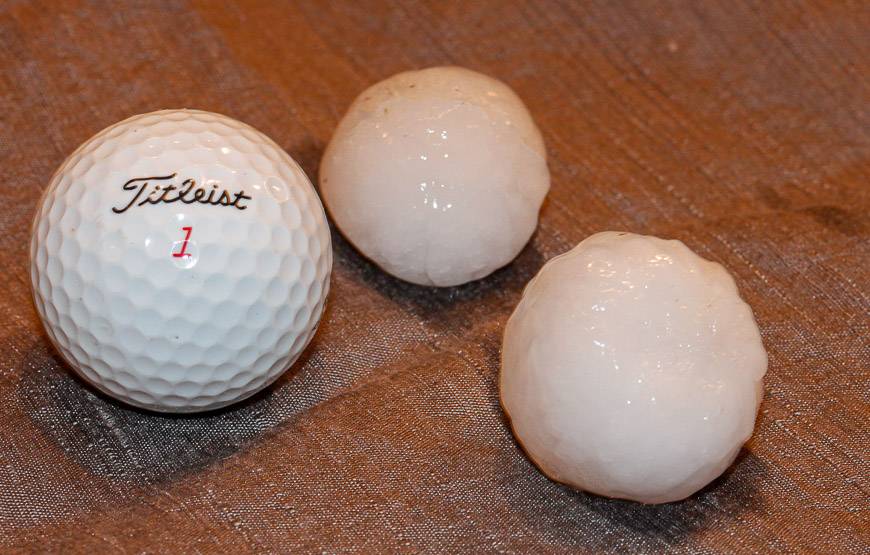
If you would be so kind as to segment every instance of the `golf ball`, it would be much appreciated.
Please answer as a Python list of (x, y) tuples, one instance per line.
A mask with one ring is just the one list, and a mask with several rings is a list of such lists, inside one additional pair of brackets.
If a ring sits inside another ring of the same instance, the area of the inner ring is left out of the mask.
[(273, 141), (249, 126), (222, 115), (194, 110), (166, 110), (133, 117), (103, 130), (80, 146), (57, 170), (42, 198), (34, 220), (31, 248), (31, 275), (36, 308), (55, 347), (78, 374), (103, 392), (130, 404), (157, 411), (192, 412), (218, 408), (248, 397), (273, 381), (298, 358), (316, 330), (328, 291), (332, 259), (328, 227), (320, 201), (302, 169)]
[(680, 242), (625, 233), (605, 232), (591, 236), (569, 252), (548, 262), (526, 289), (504, 332), (500, 397), (515, 434), (531, 459), (551, 478), (589, 492), (648, 503), (670, 502), (685, 498), (715, 479), (729, 466), (752, 433), (762, 394), (762, 379), (767, 369), (767, 356), (749, 306), (740, 297), (733, 279), (721, 265), (702, 259)]
[(324, 201), (338, 227), (356, 248), (387, 272), (406, 281), (422, 285), (451, 286), (482, 278), (513, 260), (536, 229), (539, 210), (550, 184), (542, 137), (521, 99), (503, 82), (459, 67), (438, 67), (398, 74), (369, 88), (357, 98), (339, 124), (322, 160), (320, 183)]

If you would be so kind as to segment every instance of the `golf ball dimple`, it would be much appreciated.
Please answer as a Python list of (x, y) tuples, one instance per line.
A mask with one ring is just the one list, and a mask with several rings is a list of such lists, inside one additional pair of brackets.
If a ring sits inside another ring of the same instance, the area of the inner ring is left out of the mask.
[(437, 67), (397, 74), (367, 89), (357, 98), (339, 124), (322, 160), (319, 179), (324, 201), (338, 227), (356, 248), (387, 272), (403, 280), (423, 285), (452, 286), (481, 278), (512, 261), (528, 241), (537, 224), (539, 210), (550, 185), (543, 140), (525, 105), (507, 85), (484, 75), (459, 67)]
[(323, 208), (304, 172), (279, 146), (257, 130), (225, 116), (196, 110), (166, 110), (133, 117), (107, 128), (80, 146), (58, 169), (43, 196), (35, 216), (31, 246), (31, 273), (35, 304), (48, 335), (68, 364), (82, 377), (106, 393), (130, 404), (157, 411), (190, 412), (214, 409), (244, 399), (271, 383), (296, 360), (315, 332), (328, 292), (332, 258), (329, 232)]
[(592, 235), (570, 251), (548, 262), (527, 287), (505, 330), (502, 356), (501, 399), (515, 435), (533, 461), (551, 478), (589, 492), (648, 503), (660, 503), (681, 500), (705, 486), (729, 466), (752, 433), (762, 394), (762, 381), (768, 359), (750, 308), (740, 297), (733, 279), (721, 265), (700, 258), (682, 243), (626, 233), (606, 232)]

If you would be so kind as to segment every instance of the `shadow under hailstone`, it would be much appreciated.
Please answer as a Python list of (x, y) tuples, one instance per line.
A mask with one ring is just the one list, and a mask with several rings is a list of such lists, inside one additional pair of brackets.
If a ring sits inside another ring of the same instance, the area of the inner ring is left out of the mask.
[(382, 296), (390, 299), (435, 327), (456, 332), (469, 327), (473, 323), (488, 320), (502, 312), (512, 311), (524, 287), (537, 273), (545, 262), (544, 258), (535, 246), (536, 233), (513, 261), (484, 278), (462, 285), (450, 287), (432, 287), (413, 284), (389, 275), (360, 253), (340, 232), (332, 223), (332, 239), (336, 267), (340, 266)]
[(270, 386), (249, 398), (226, 408), (195, 414), (169, 414), (146, 411), (120, 402), (100, 392), (80, 378), (58, 355), (43, 334), (28, 351), (23, 362), (25, 368), (17, 390), (21, 405), (36, 425), (72, 459), (97, 476), (134, 485), (163, 482), (203, 468), (235, 453), (255, 438), (267, 432), (277, 424), (306, 408), (310, 399), (274, 399), (276, 387), (296, 374), (305, 363), (310, 349), (305, 351), (295, 365)]
[(620, 499), (612, 499), (579, 491), (547, 479), (526, 457), (518, 445), (511, 475), (514, 479), (502, 483), (503, 494), (515, 511), (522, 515), (528, 526), (545, 535), (549, 535), (554, 543), (566, 547), (580, 547), (594, 551), (605, 550), (658, 552), (686, 543), (695, 533), (712, 526), (722, 526), (724, 522), (744, 518), (748, 512), (762, 512), (763, 506), (758, 485), (767, 473), (763, 462), (744, 448), (730, 468), (721, 476), (700, 491), (681, 501), (657, 505), (648, 505)]

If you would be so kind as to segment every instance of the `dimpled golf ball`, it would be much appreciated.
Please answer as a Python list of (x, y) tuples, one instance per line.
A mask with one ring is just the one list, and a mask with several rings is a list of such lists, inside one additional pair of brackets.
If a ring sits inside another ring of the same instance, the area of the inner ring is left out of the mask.
[(332, 259), (328, 228), (321, 202), (301, 168), (274, 142), (250, 126), (218, 114), (193, 110), (167, 110), (136, 116), (105, 129), (81, 145), (57, 170), (42, 198), (35, 217), (31, 245), (31, 275), (36, 308), (55, 347), (79, 375), (105, 393), (130, 404), (155, 411), (190, 412), (219, 408), (248, 397), (272, 382), (297, 359), (316, 331), (328, 291)]
[(451, 286), (482, 278), (513, 260), (536, 229), (539, 209), (549, 188), (546, 153), (540, 133), (520, 98), (503, 82), (459, 67), (437, 67), (401, 73), (374, 85), (359, 95), (339, 124), (326, 151), (320, 168), (320, 182), (325, 204), (338, 227), (357, 249), (387, 272), (403, 280), (422, 285)]
[(552, 479), (596, 494), (651, 503), (681, 500), (705, 486), (729, 466), (752, 433), (762, 394), (762, 379), (767, 369), (767, 356), (749, 306), (740, 297), (734, 281), (721, 265), (702, 259), (678, 241), (606, 231), (590, 237), (569, 252), (548, 262), (526, 289), (504, 332), (500, 398), (518, 440), (541, 470)]

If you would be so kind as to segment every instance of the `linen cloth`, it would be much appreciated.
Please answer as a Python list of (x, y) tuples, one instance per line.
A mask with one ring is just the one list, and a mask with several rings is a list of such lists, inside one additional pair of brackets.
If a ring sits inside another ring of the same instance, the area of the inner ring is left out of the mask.
[[(0, 551), (85, 553), (404, 552), (866, 553), (870, 550), (868, 280), (870, 276), (870, 8), (866, 2), (499, 2), (106, 2), (6, 2), (0, 3), (0, 273), (4, 289), (0, 307)], [(505, 81), (523, 98), (545, 136), (553, 182), (536, 235), (512, 264), (481, 281), (451, 289), (420, 288), (391, 278), (365, 260), (333, 229), (335, 260), (330, 299), (319, 333), (300, 361), (271, 388), (238, 406), (200, 416), (168, 416), (134, 410), (104, 397), (73, 376), (47, 342), (31, 302), (28, 249), (34, 205), (55, 169), (81, 142), (108, 125), (137, 113), (180, 106), (220, 112), (260, 128), (291, 154), (316, 183), (319, 158), (341, 115), (362, 89), (399, 71), (443, 64), (463, 65)], [(696, 252), (729, 268), (758, 321), (771, 360), (755, 434), (731, 469), (711, 486), (683, 502), (653, 507), (587, 495), (551, 482), (539, 473), (516, 445), (497, 401), (502, 329), (527, 282), (547, 260), (601, 230), (623, 230), (680, 239)]]

